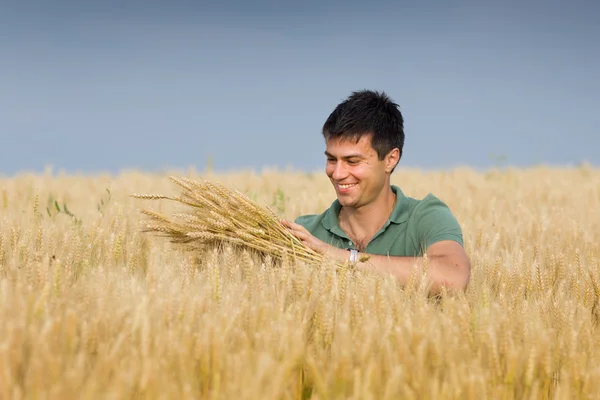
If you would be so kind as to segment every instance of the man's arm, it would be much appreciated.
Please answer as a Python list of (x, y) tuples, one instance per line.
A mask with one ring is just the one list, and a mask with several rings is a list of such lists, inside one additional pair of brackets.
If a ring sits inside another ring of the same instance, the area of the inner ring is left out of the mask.
[[(369, 254), (369, 260), (357, 263), (357, 268), (391, 274), (398, 280), (401, 285), (406, 285), (409, 281), (412, 274), (416, 272), (418, 276), (426, 272), (425, 276), (430, 280), (430, 294), (439, 294), (444, 286), (447, 291), (466, 291), (470, 278), (470, 261), (463, 248), (459, 243), (449, 240), (433, 243), (427, 250), (427, 270), (424, 272), (425, 262), (424, 257), (408, 257), (390, 256)], [(327, 255), (341, 262), (346, 262), (349, 258), (348, 251), (330, 246), (326, 251)]]
[[(398, 280), (401, 285), (405, 285), (409, 282), (411, 275), (415, 272), (419, 275), (425, 273), (430, 282), (430, 294), (434, 295), (441, 292), (443, 286), (449, 291), (466, 291), (470, 277), (470, 261), (462, 245), (454, 240), (439, 240), (429, 245), (425, 252), (427, 256), (427, 270), (424, 272), (425, 262), (424, 257), (405, 257), (368, 254), (369, 260), (357, 263), (357, 268), (391, 274)], [(305, 227), (293, 222), (281, 221), (286, 227), (309, 247), (319, 253), (324, 254), (333, 259), (340, 262), (345, 262), (349, 260), (349, 252), (345, 250), (330, 245), (311, 235)]]

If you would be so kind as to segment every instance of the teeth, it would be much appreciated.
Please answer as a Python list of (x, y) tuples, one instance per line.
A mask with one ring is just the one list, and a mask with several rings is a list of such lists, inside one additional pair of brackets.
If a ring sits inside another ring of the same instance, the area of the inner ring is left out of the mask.
[(355, 184), (339, 184), (339, 187), (343, 189), (345, 189), (355, 186)]

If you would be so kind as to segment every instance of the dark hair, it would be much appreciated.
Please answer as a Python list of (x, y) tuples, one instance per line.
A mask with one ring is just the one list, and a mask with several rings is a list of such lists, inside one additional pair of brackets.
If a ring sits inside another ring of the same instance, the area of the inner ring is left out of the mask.
[(372, 134), (372, 140), (371, 144), (381, 161), (393, 148), (398, 148), (401, 159), (404, 143), (404, 121), (398, 105), (391, 100), (384, 92), (364, 90), (353, 92), (347, 99), (339, 104), (329, 116), (323, 126), (322, 132), (325, 139), (336, 138), (360, 140), (362, 136)]

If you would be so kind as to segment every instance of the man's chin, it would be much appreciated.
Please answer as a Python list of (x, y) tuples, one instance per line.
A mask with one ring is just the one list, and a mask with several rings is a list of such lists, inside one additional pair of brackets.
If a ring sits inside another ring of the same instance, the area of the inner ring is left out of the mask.
[(341, 206), (346, 207), (350, 207), (354, 205), (355, 201), (352, 199), (342, 195), (343, 196), (338, 195), (337, 198)]

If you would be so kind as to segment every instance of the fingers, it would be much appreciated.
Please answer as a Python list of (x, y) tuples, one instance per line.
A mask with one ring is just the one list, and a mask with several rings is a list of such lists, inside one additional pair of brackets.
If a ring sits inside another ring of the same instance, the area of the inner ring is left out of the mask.
[(296, 223), (285, 220), (282, 220), (281, 223), (295, 236), (299, 239), (304, 241), (308, 238), (306, 229), (303, 226)]
[(294, 222), (288, 221), (284, 219), (282, 220), (281, 221), (282, 225), (283, 225), (287, 228), (292, 230), (296, 230), (298, 231), (303, 230), (304, 227)]
[(326, 253), (328, 247), (325, 243), (317, 239), (302, 225), (292, 222), (285, 220), (281, 220), (281, 222), (287, 229), (291, 234), (313, 250), (320, 253)]
[(290, 232), (295, 236), (302, 240), (308, 239), (307, 238), (307, 233), (301, 230), (296, 229), (292, 228), (289, 228)]
[(288, 222), (289, 225), (291, 229), (295, 230), (295, 231), (308, 233), (307, 229), (302, 225), (292, 222)]

